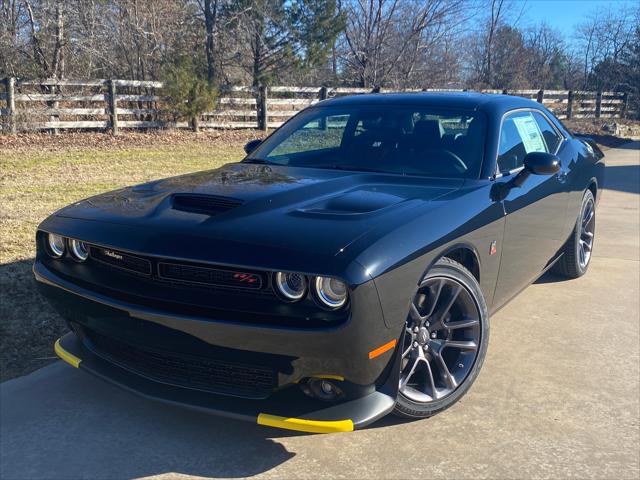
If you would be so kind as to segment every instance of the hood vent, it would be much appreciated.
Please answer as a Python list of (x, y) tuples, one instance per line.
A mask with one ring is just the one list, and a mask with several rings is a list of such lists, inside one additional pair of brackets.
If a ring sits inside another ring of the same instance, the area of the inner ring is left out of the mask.
[(174, 194), (172, 197), (172, 205), (173, 209), (188, 212), (208, 215), (213, 216), (230, 210), (243, 204), (243, 201), (234, 198), (217, 196), (200, 194)]

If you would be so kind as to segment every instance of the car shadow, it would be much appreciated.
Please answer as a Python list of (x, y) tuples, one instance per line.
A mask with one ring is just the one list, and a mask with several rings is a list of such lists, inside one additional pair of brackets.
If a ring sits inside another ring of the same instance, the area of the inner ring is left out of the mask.
[(605, 171), (604, 186), (605, 190), (613, 190), (630, 193), (640, 194), (640, 141), (630, 141), (616, 148), (620, 150), (628, 150), (633, 151), (633, 157), (629, 157), (625, 154), (626, 159), (618, 165), (609, 165), (605, 155)]
[(271, 437), (287, 437), (289, 432), (262, 427), (254, 424), (212, 416), (147, 400), (119, 389), (61, 362), (57, 362), (29, 375), (0, 384), (1, 473), (4, 478), (134, 478), (173, 473), (205, 477), (248, 477), (267, 471), (289, 460), (295, 455)]
[(640, 194), (640, 164), (636, 165), (616, 165), (606, 166), (605, 171), (605, 190), (613, 190), (630, 193)]
[(561, 275), (557, 274), (550, 270), (546, 272), (533, 283), (536, 284), (546, 284), (562, 282), (566, 282), (567, 278)]

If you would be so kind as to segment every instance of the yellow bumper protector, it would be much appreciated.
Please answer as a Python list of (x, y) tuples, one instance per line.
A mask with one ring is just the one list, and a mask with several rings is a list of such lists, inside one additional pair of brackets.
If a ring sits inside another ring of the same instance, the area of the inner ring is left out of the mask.
[(290, 418), (261, 413), (257, 417), (257, 424), (285, 429), (313, 433), (332, 433), (354, 431), (354, 426), (352, 420), (323, 421), (302, 419), (298, 418)]
[(343, 381), (346, 379), (342, 376), (330, 374), (321, 374), (319, 375), (313, 375), (312, 378), (323, 379), (330, 379), (338, 381)]
[(79, 368), (80, 362), (81, 364), (81, 359), (68, 352), (61, 347), (59, 338), (55, 343), (54, 350), (58, 357), (75, 368)]

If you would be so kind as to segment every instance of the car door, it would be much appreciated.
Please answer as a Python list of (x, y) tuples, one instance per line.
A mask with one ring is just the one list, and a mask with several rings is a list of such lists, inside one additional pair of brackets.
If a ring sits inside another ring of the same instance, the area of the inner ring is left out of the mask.
[[(566, 186), (566, 165), (562, 165), (558, 173), (551, 175), (530, 175), (521, 187), (511, 188), (503, 202), (506, 217), (500, 271), (493, 305), (499, 306), (516, 294), (542, 272), (559, 250), (566, 239), (566, 213), (568, 201), (568, 194)], [(564, 138), (550, 123), (543, 114), (535, 110), (519, 110), (507, 114), (503, 119), (501, 127), (497, 164), (499, 171), (496, 182), (506, 182), (522, 171), (525, 154), (535, 151), (557, 153)]]

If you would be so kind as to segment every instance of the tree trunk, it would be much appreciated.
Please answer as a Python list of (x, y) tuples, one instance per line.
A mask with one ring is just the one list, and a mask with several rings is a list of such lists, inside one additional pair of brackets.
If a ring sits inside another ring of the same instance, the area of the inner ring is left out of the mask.
[(54, 78), (64, 78), (65, 69), (64, 44), (64, 6), (62, 1), (58, 0), (56, 4), (56, 16), (55, 39), (55, 43), (52, 62), (51, 73)]
[(206, 33), (206, 40), (205, 44), (207, 61), (207, 76), (209, 85), (214, 85), (216, 76), (215, 55), (215, 30), (217, 18), (218, 6), (218, 0), (204, 0), (204, 9)]

